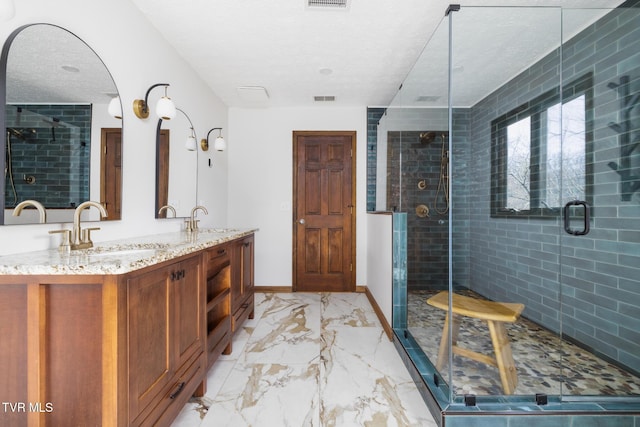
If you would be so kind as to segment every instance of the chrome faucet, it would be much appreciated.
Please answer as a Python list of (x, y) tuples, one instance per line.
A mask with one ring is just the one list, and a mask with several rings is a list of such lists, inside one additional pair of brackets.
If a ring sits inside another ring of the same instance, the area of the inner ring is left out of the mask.
[[(163, 211), (169, 211), (173, 213), (173, 216), (175, 219), (176, 215), (176, 211), (174, 207), (170, 205), (163, 205), (158, 211), (158, 215), (162, 214)], [(167, 217), (168, 219), (168, 216)]]
[(35, 200), (25, 200), (16, 205), (13, 211), (13, 216), (19, 216), (24, 208), (30, 205), (36, 208), (39, 212), (39, 223), (46, 223), (46, 211), (43, 205), (39, 202)]
[(189, 232), (197, 231), (198, 230), (198, 226), (197, 224), (198, 220), (195, 220), (195, 214), (197, 210), (202, 210), (205, 214), (209, 215), (207, 209), (203, 206), (197, 205), (191, 210), (191, 214), (190, 219), (186, 221), (186, 231)]
[(71, 250), (91, 248), (93, 244), (90, 237), (90, 232), (94, 230), (99, 230), (99, 228), (93, 228), (81, 229), (81, 214), (83, 210), (92, 206), (97, 208), (100, 212), (102, 219), (106, 218), (108, 214), (105, 208), (100, 203), (93, 201), (85, 201), (76, 207), (74, 214), (74, 219), (73, 232), (74, 230), (73, 239), (71, 245)]

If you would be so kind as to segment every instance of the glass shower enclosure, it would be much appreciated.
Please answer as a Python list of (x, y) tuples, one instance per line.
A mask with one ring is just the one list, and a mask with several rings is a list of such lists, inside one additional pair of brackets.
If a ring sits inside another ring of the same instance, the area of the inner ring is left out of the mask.
[(637, 1), (611, 1), (611, 8), (517, 7), (470, 7), (451, 5), (400, 89), (376, 122), (375, 208), (394, 212), (396, 226), (404, 228), (406, 239), (398, 243), (406, 275), (395, 275), (393, 324), (399, 349), (437, 420), (446, 426), (467, 425), (470, 416), (486, 416), (487, 425), (526, 425), (553, 420), (554, 425), (569, 425), (606, 414), (607, 425), (637, 425), (640, 421), (640, 6)]

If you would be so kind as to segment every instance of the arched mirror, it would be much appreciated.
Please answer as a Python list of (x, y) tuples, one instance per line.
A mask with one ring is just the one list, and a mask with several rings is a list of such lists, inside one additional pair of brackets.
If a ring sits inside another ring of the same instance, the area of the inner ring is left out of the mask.
[(157, 143), (157, 169), (156, 218), (189, 217), (191, 210), (197, 203), (198, 146), (199, 142), (192, 123), (189, 117), (184, 110), (177, 108), (177, 115), (172, 120), (160, 120), (158, 124)]
[[(75, 207), (86, 200), (100, 201), (108, 211), (108, 220), (120, 219), (121, 205), (121, 158), (122, 122), (108, 113), (109, 103), (118, 96), (117, 88), (107, 68), (93, 50), (77, 36), (58, 26), (47, 24), (34, 24), (17, 29), (6, 41), (2, 51), (0, 70), (0, 109), (0, 146), (5, 154), (0, 160), (2, 166), (0, 206), (0, 224), (28, 224), (42, 222), (39, 212), (31, 206), (21, 210), (19, 216), (14, 216), (14, 208), (26, 200), (35, 200), (46, 209), (46, 222), (72, 222)], [(115, 106), (121, 111), (118, 97)]]

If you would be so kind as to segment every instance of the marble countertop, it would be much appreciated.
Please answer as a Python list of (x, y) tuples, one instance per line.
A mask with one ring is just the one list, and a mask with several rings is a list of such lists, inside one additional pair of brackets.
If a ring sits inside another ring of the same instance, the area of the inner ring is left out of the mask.
[(212, 228), (201, 229), (194, 233), (178, 232), (139, 237), (108, 242), (95, 243), (93, 248), (62, 253), (55, 249), (2, 256), (0, 258), (0, 275), (67, 275), (71, 274), (86, 275), (122, 274), (195, 252), (254, 233), (258, 229), (225, 229)]

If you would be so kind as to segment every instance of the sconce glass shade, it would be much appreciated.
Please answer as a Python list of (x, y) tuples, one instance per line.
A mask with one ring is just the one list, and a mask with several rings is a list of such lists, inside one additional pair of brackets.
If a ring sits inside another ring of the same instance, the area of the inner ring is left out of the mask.
[(185, 145), (185, 148), (189, 151), (196, 151), (197, 149), (197, 142), (195, 136), (191, 135), (187, 138)]
[(176, 116), (176, 108), (174, 104), (170, 98), (166, 96), (164, 96), (158, 100), (156, 106), (156, 114), (164, 120), (170, 120)]
[(215, 150), (220, 151), (224, 151), (226, 148), (226, 142), (222, 136), (218, 136), (215, 140), (214, 145)]
[(122, 108), (119, 96), (115, 96), (117, 97), (112, 98), (108, 106), (108, 114), (113, 117), (117, 119), (122, 119)]

